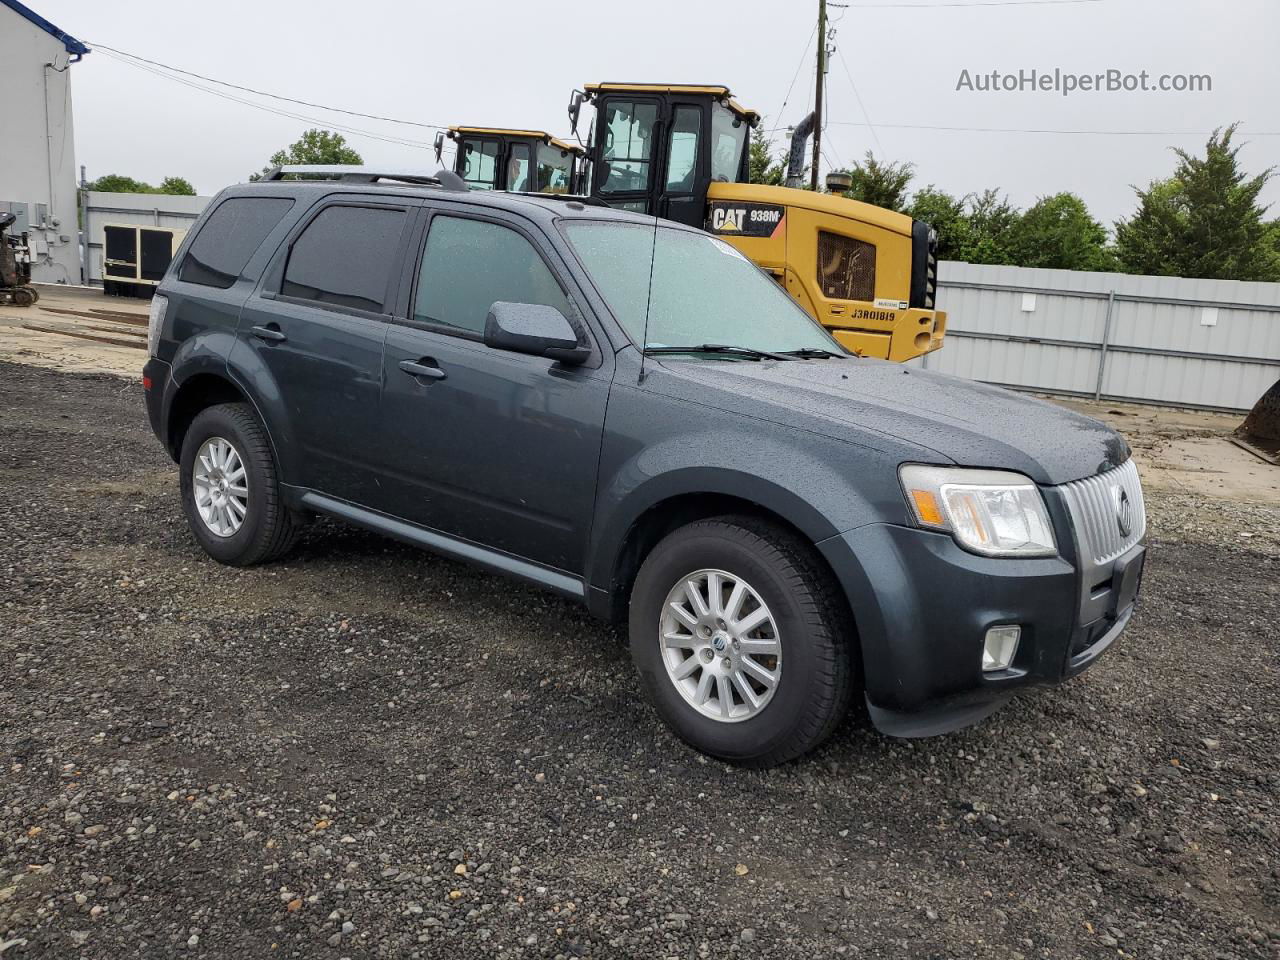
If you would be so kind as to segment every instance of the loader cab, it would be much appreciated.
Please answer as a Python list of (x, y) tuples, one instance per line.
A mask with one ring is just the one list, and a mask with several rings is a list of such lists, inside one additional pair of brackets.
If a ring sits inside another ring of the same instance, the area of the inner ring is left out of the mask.
[(544, 131), (456, 126), (436, 137), (436, 158), (439, 163), (446, 136), (457, 144), (453, 170), (466, 182), (468, 189), (561, 194), (579, 192), (580, 163), (586, 152), (583, 147), (557, 139)]
[(584, 190), (617, 208), (658, 216), (700, 228), (705, 222), (708, 187), (714, 182), (745, 182), (749, 180), (749, 132), (759, 121), (759, 115), (735, 103), (727, 86), (712, 86), (603, 83), (589, 85), (570, 102), (570, 115), (576, 131), (577, 114), (583, 101), (592, 102), (596, 110), (587, 151), (591, 169)]

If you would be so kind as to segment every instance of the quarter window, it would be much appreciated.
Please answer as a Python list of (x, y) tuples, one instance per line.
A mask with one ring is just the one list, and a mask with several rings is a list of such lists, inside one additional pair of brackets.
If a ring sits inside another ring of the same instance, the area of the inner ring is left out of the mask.
[(438, 215), (432, 219), (419, 273), (414, 319), (423, 323), (439, 324), (478, 334), (482, 333), (490, 307), (497, 301), (540, 304), (555, 307), (568, 316), (571, 310), (562, 289), (531, 243), (515, 230), (493, 223)]
[(405, 216), (402, 210), (339, 205), (325, 208), (312, 220), (295, 241), (290, 252), (281, 289), (282, 295), (321, 303), (384, 314), (392, 267), (399, 247)]
[(179, 271), (179, 280), (224, 289), (231, 287), (267, 235), (283, 218), (293, 205), (293, 200), (287, 198), (245, 197), (225, 199), (210, 215), (189, 247)]
[(652, 103), (610, 100), (607, 105), (603, 156), (607, 172), (602, 191), (608, 193), (643, 191), (648, 189), (653, 137), (658, 108)]

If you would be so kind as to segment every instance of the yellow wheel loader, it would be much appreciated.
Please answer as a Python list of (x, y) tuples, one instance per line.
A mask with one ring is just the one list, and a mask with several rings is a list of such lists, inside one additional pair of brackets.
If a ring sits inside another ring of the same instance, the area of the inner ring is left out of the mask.
[(435, 159), (440, 162), (445, 136), (456, 143), (454, 171), (473, 189), (560, 194), (580, 193), (579, 175), (581, 158), (586, 154), (583, 147), (563, 141), (543, 131), (500, 128), (455, 126), (435, 135)]

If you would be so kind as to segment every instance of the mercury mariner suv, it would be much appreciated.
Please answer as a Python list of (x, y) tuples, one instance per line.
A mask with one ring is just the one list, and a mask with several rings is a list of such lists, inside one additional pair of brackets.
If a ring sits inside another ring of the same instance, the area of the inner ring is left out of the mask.
[(678, 735), (701, 752), (756, 768), (795, 758), (826, 738), (858, 695), (877, 729), (894, 736), (937, 735), (981, 720), (1018, 690), (1074, 676), (1095, 662), (1130, 622), (1144, 565), (1143, 489), (1125, 439), (1098, 421), (1006, 390), (845, 353), (777, 284), (731, 247), (704, 232), (571, 198), (467, 192), (450, 172), (418, 177), (361, 168), (306, 169), (223, 190), (188, 234), (153, 301), (144, 388), (152, 428), (180, 468), (181, 500), (195, 539), (218, 562), (248, 566), (282, 556), (309, 517), (324, 514), (547, 589), (627, 626), (631, 653), (652, 705)]

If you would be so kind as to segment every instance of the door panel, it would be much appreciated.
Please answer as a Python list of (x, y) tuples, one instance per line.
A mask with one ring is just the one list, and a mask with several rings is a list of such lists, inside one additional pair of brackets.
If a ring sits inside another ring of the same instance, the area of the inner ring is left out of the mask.
[[(368, 502), (376, 475), (370, 465), (379, 417), (382, 368), (382, 345), (389, 325), (385, 321), (274, 299), (252, 297), (243, 308), (231, 366), (247, 366), (235, 356), (236, 351), (251, 351), (268, 372), (283, 401), (289, 422), (286, 436), (273, 435), (276, 443), (290, 446), (296, 473), (283, 480), (356, 502)], [(271, 424), (278, 431), (283, 425)]]
[(266, 371), (267, 388), (277, 391), (284, 424), (273, 423), (277, 444), (290, 450), (285, 481), (359, 503), (368, 503), (376, 491), (376, 450), (382, 386), (382, 345), (397, 296), (406, 244), (413, 231), (416, 213), (412, 208), (348, 195), (318, 208), (275, 257), (260, 290), (247, 301), (241, 313), (235, 351), (251, 351), (253, 363), (244, 365)]
[[(476, 340), (393, 324), (386, 339), (383, 375), (385, 382), (381, 415), (383, 476), (379, 509), (420, 524), (574, 574), (581, 572), (593, 506), (597, 467), (609, 382), (602, 370), (563, 366), (546, 359), (491, 349)], [(440, 375), (425, 376), (401, 368), (404, 361), (440, 370)]]

